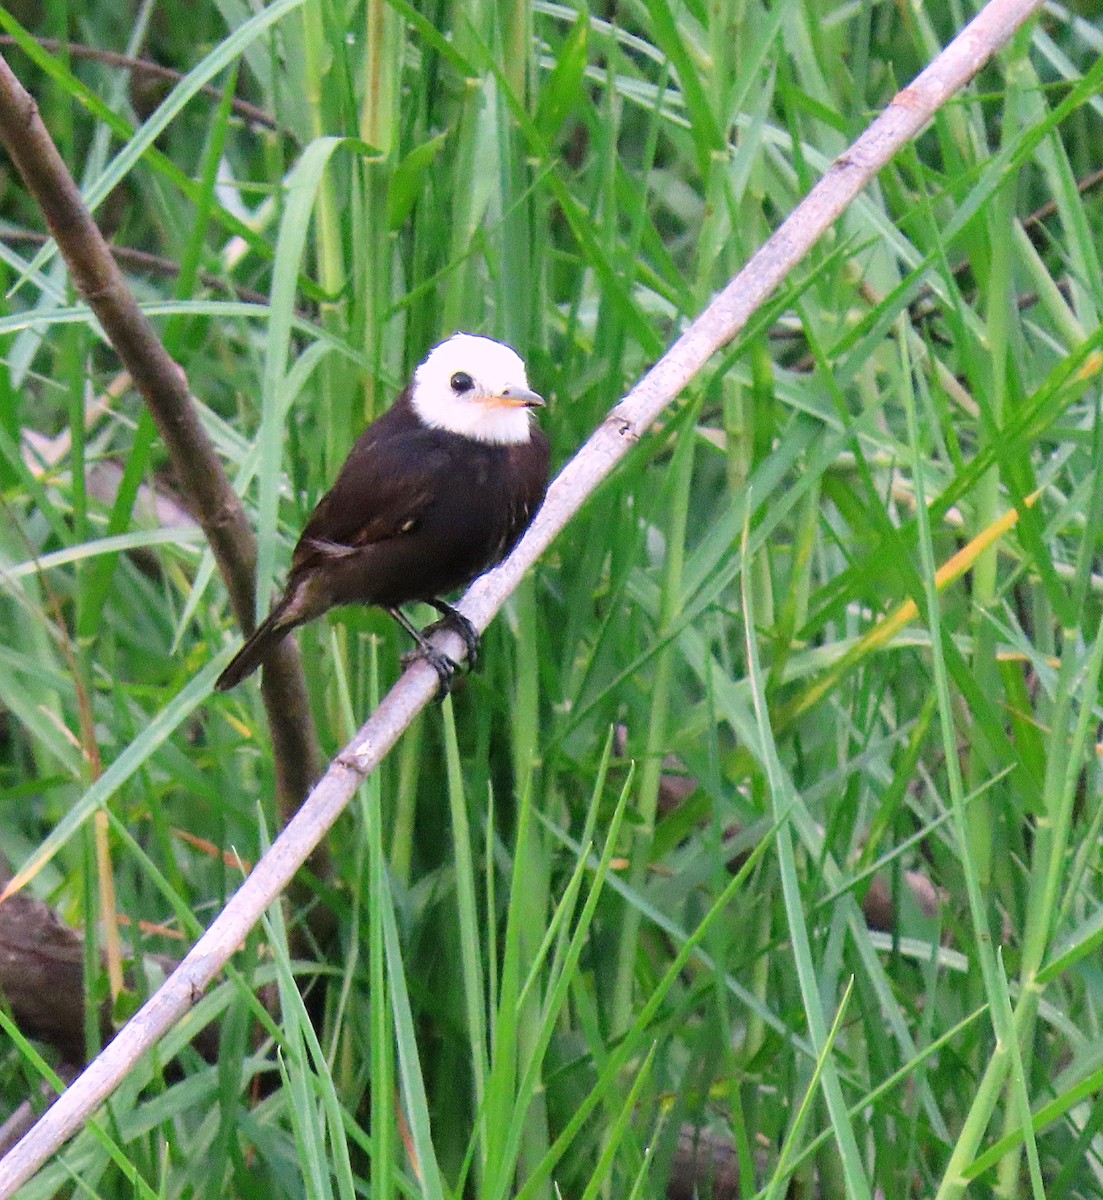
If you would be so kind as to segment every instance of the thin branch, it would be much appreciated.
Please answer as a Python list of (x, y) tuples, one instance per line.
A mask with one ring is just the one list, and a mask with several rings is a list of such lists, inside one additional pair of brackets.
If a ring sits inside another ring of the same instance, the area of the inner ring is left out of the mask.
[[(70, 270), (76, 290), (89, 305), (149, 407), (172, 460), (180, 486), (193, 505), (227, 587), (235, 616), (245, 630), (254, 626), (256, 543), (250, 522), (225, 473), (189, 394), (185, 374), (170, 356), (135, 299), (41, 119), (35, 101), (20, 84), (5, 60), (0, 56), (0, 138), (39, 206)], [(287, 638), (270, 660), (261, 685), (271, 730), (281, 815), (289, 818), (320, 774), (320, 752), (310, 710), (297, 646)]]
[[(111, 243), (108, 248), (119, 266), (135, 271), (142, 271), (175, 279), (180, 274), (181, 266), (177, 261), (132, 247)], [(197, 278), (207, 289), (229, 295), (240, 301), (265, 306), (268, 302), (268, 296), (256, 290), (235, 284), (230, 280), (208, 271), (200, 271)], [(0, 230), (0, 239), (9, 244), (29, 244), (37, 246), (44, 246), (51, 240), (48, 235), (32, 230), (8, 228)], [(306, 309), (297, 308), (294, 315), (307, 322), (314, 320), (314, 315)]]
[[(56, 56), (63, 51), (68, 58), (88, 60), (129, 71), (133, 76), (160, 80), (175, 85), (183, 79), (183, 72), (150, 61), (74, 42), (64, 42), (54, 38), (41, 37), (34, 39), (42, 49)], [(279, 130), (278, 124), (271, 114), (251, 103), (235, 96), (231, 101), (232, 110), (244, 120), (269, 129)], [(210, 84), (201, 87), (200, 92), (217, 102), (221, 101), (224, 92)], [(19, 46), (18, 40), (11, 34), (0, 34), (0, 46)]]
[[(606, 419), (556, 479), (533, 525), (509, 559), (470, 588), (460, 607), (478, 629), (484, 629), (523, 575), (660, 414), (720, 347), (737, 335), (753, 313), (891, 156), (926, 125), (936, 110), (961, 88), (1041, 5), (1041, 0), (993, 0), (835, 163), (799, 207)], [(81, 1126), (127, 1075), (137, 1057), (149, 1049), (189, 1009), (347, 805), (364, 778), (381, 762), (411, 721), (437, 691), (437, 675), (421, 661), (407, 671), (333, 764), (301, 809), (172, 976), (0, 1164), (0, 1200), (5, 1200)], [(458, 636), (449, 632), (435, 640), (450, 655), (459, 656), (464, 648)]]

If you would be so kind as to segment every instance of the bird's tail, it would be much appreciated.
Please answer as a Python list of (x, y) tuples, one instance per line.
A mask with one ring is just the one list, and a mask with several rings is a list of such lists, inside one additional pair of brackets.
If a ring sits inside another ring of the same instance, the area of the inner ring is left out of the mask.
[(227, 691), (252, 674), (291, 630), (299, 623), (289, 611), (295, 598), (290, 589), (276, 605), (268, 616), (243, 645), (218, 678), (214, 686), (217, 691)]

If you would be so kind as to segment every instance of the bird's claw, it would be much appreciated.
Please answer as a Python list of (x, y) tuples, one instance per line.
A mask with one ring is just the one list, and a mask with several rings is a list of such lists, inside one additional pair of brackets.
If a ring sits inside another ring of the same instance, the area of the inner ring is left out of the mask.
[(454, 674), (458, 666), (449, 656), (427, 643), (402, 655), (401, 664), (404, 669), (419, 661), (425, 661), (436, 671), (438, 678), (437, 702), (441, 704), (450, 693)]
[(437, 600), (434, 605), (441, 614), (441, 619), (435, 622), (423, 631), (423, 636), (429, 637), (437, 631), (444, 629), (457, 633), (464, 642), (467, 653), (467, 667), (469, 671), (477, 671), (480, 665), (480, 653), (481, 639), (473, 624), (465, 615), (455, 608)]

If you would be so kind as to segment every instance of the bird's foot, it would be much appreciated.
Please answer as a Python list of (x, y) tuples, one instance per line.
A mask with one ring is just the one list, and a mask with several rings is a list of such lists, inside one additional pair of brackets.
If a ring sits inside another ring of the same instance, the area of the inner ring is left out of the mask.
[(441, 619), (428, 627), (422, 634), (427, 637), (441, 629), (448, 629), (458, 634), (464, 641), (467, 653), (467, 664), (469, 672), (477, 670), (480, 664), (479, 655), (481, 642), (479, 634), (470, 620), (456, 608), (440, 600), (433, 600), (429, 602), (441, 615)]
[(454, 660), (431, 644), (428, 639), (435, 631), (445, 628), (458, 633), (464, 640), (468, 654), (469, 669), (477, 660), (479, 641), (478, 634), (469, 620), (455, 609), (441, 601), (431, 600), (430, 604), (442, 613), (442, 619), (420, 632), (397, 607), (388, 608), (387, 612), (410, 634), (418, 648), (402, 656), (403, 669), (419, 659), (428, 662), (437, 673), (440, 682), (436, 700), (441, 701), (450, 693), (453, 677), (459, 666)]
[(439, 683), (436, 699), (439, 704), (450, 694), (453, 678), (458, 666), (451, 658), (426, 641), (420, 641), (417, 648), (407, 652), (401, 656), (401, 664), (404, 670), (416, 661), (425, 661), (436, 671)]

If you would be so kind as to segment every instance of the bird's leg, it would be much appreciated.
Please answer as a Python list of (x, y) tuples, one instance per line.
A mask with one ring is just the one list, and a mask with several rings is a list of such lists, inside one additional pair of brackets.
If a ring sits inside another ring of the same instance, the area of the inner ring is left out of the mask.
[(439, 683), (437, 699), (441, 703), (450, 691), (452, 679), (457, 665), (452, 659), (432, 645), (427, 639), (405, 616), (397, 607), (390, 607), (385, 610), (401, 625), (417, 644), (418, 649), (402, 657), (402, 663), (404, 667), (415, 658), (424, 659), (437, 672)]
[(437, 629), (445, 628), (457, 633), (464, 641), (467, 652), (468, 670), (477, 670), (479, 663), (480, 637), (470, 620), (456, 608), (439, 599), (432, 599), (427, 602), (441, 614), (442, 619), (423, 631), (427, 637)]

